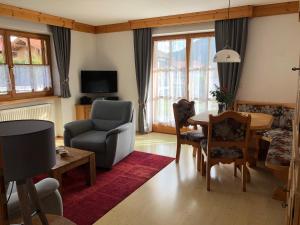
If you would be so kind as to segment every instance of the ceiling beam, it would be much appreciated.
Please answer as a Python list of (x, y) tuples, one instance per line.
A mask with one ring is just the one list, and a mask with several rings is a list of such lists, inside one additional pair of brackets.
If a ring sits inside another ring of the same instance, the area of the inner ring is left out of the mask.
[[(31, 21), (33, 22), (64, 27), (83, 32), (94, 33), (106, 33), (124, 31), (128, 31), (134, 29), (153, 27), (171, 26), (176, 25), (189, 24), (212, 21), (227, 19), (227, 9), (220, 9), (201, 12), (190, 13), (144, 19), (136, 20), (132, 20), (127, 22), (114, 24), (95, 26), (77, 22), (74, 20), (62, 17), (55, 16), (40, 12), (0, 3), (0, 16), (4, 16), (13, 17), (18, 19)], [(258, 17), (276, 15), (293, 13), (297, 13), (299, 9), (299, 1), (293, 1), (291, 2), (253, 6), (246, 6), (234, 7), (230, 9), (230, 18), (253, 17)]]
[(299, 1), (295, 1), (291, 2), (281, 3), (274, 4), (262, 5), (258, 6), (254, 6), (253, 15), (255, 17), (269, 16), (276, 15), (284, 14), (297, 13), (299, 8)]
[[(213, 10), (201, 12), (181, 14), (172, 16), (157, 17), (155, 18), (136, 20), (129, 21), (131, 29), (137, 29), (149, 27), (157, 27), (177, 25), (187, 24), (191, 24), (195, 23), (212, 21), (219, 20), (228, 19), (228, 9), (219, 9), (217, 10)], [(253, 6), (242, 6), (240, 7), (234, 7), (230, 9), (230, 19), (245, 17), (252, 17), (253, 13)]]
[[(198, 23), (203, 22), (213, 21), (225, 19), (227, 18), (227, 9), (220, 9), (216, 10), (212, 10), (203, 12), (189, 13), (177, 15), (151, 18), (147, 19), (133, 20), (120, 24), (101, 25), (96, 27), (96, 33), (103, 33), (123, 31), (128, 31), (134, 29), (144, 28), (151, 27), (157, 27), (177, 25)], [(273, 4), (254, 6), (248, 6), (234, 7), (230, 9), (230, 18), (252, 17), (256, 17), (278, 15), (284, 14), (297, 13), (299, 8), (299, 1), (294, 1), (290, 2)]]
[(126, 23), (121, 23), (109, 25), (106, 25), (96, 26), (96, 33), (107, 33), (123, 31), (130, 30), (132, 29), (129, 22), (124, 22)]
[(0, 16), (5, 16), (12, 17), (23, 20), (50, 25), (52, 25), (69, 28), (75, 30), (84, 32), (95, 33), (96, 28), (95, 27), (95, 26), (79, 23), (74, 20), (69, 19), (61, 17), (55, 16), (32, 10), (22, 8), (14, 6), (3, 4), (0, 3)]

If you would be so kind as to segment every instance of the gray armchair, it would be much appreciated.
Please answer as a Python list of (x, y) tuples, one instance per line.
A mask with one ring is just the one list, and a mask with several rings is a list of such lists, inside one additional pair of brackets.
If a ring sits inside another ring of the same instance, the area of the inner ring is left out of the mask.
[[(42, 208), (46, 214), (50, 214), (62, 216), (63, 214), (63, 205), (61, 196), (58, 190), (59, 185), (58, 181), (52, 178), (46, 178), (35, 184), (38, 195)], [(16, 186), (14, 181), (14, 185), (15, 186), (11, 187), (12, 183), (8, 186), (7, 191), (7, 198), (9, 195), (12, 187), (12, 194), (8, 202), (8, 212), (9, 220), (12, 221), (21, 218), (21, 212), (18, 195), (16, 191)], [(34, 211), (33, 207), (31, 211)]]
[(106, 168), (110, 168), (126, 156), (133, 151), (135, 136), (135, 127), (133, 119), (134, 118), (133, 113), (134, 112), (132, 103), (127, 101), (115, 101), (97, 100), (93, 102), (91, 113), (91, 119), (71, 122), (65, 125), (64, 138), (64, 144), (67, 146), (95, 152), (96, 158), (96, 163), (97, 167)]

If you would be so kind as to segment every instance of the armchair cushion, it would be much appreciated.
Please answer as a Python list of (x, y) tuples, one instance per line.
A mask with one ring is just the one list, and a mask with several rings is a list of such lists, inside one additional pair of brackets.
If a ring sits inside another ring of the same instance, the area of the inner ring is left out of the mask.
[(94, 128), (94, 129), (103, 131), (107, 131), (115, 128), (121, 125), (122, 124), (130, 122), (132, 120), (132, 116), (133, 108), (132, 103), (127, 101), (109, 101), (97, 100), (99, 101), (94, 101), (92, 108), (91, 119), (93, 120)]
[(204, 135), (202, 132), (202, 131), (197, 130), (193, 130), (193, 131), (184, 132), (180, 134), (180, 138), (188, 141), (192, 141), (199, 142), (206, 137)]
[[(216, 158), (233, 159), (239, 159), (243, 158), (243, 153), (242, 149), (241, 149), (234, 147), (227, 148), (219, 147), (213, 147), (215, 148), (211, 148), (210, 157), (212, 158)], [(205, 152), (207, 155), (207, 139), (203, 139), (200, 144), (202, 148)]]
[(103, 131), (99, 131), (93, 130), (86, 132), (79, 135), (71, 139), (71, 146), (76, 148), (88, 150), (96, 152), (104, 152), (106, 148), (106, 140), (107, 132)]

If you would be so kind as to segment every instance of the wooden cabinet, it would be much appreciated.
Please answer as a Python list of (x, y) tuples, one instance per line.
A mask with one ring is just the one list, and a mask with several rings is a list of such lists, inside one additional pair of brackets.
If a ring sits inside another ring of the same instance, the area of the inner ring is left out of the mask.
[(76, 111), (76, 120), (82, 120), (89, 119), (90, 117), (91, 109), (92, 105), (75, 105)]

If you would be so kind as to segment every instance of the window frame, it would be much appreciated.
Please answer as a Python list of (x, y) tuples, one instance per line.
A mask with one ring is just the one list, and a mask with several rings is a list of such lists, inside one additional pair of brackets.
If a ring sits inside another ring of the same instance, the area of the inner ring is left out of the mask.
[[(10, 101), (22, 99), (34, 98), (50, 96), (53, 96), (53, 74), (52, 67), (51, 52), (50, 35), (27, 32), (7, 29), (0, 28), (0, 35), (3, 35), (4, 39), (3, 38), (3, 43), (5, 55), (5, 61), (8, 66), (9, 74), (11, 84), (11, 90), (5, 95), (0, 95), (0, 101)], [(16, 93), (14, 73), (13, 69), (15, 65), (21, 65), (36, 66), (45, 65), (49, 66), (51, 79), (51, 88), (46, 91), (41, 91), (20, 93)], [(12, 48), (10, 40), (10, 36), (17, 36), (27, 38), (28, 42), (29, 60), (29, 64), (13, 64)], [(42, 53), (42, 58), (43, 64), (32, 64), (31, 52), (30, 39), (41, 39), (41, 44), (43, 55)], [(46, 50), (45, 50), (43, 42), (44, 41), (46, 46)], [(47, 56), (47, 61), (46, 59)]]
[[(186, 88), (186, 92), (185, 94), (188, 100), (190, 97), (189, 90), (190, 68), (191, 47), (192, 39), (197, 38), (213, 37), (215, 36), (215, 32), (213, 31), (209, 31), (211, 32), (192, 33), (182, 34), (172, 35), (168, 35), (156, 36), (152, 37), (152, 56), (154, 56), (154, 46), (155, 42), (160, 41), (167, 41), (185, 39), (186, 43)], [(176, 134), (176, 132), (175, 127), (170, 126), (162, 124), (154, 124), (153, 122), (152, 126), (152, 130), (156, 132), (167, 133), (172, 134)], [(153, 78), (153, 73), (154, 57), (152, 57), (151, 62), (152, 60), (151, 72), (152, 70), (151, 82), (154, 86)], [(155, 108), (152, 104), (152, 117), (154, 117)], [(153, 85), (151, 92), (152, 90), (152, 97), (153, 95), (154, 87)], [(210, 100), (209, 97), (208, 95), (208, 100)]]

